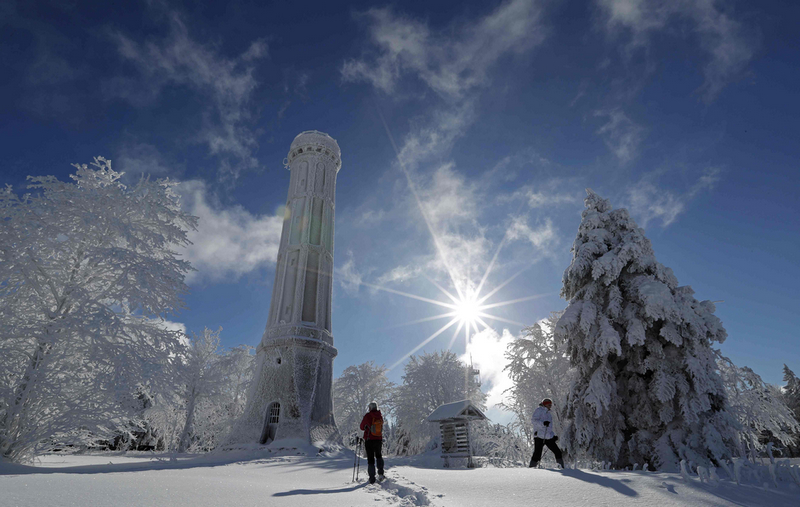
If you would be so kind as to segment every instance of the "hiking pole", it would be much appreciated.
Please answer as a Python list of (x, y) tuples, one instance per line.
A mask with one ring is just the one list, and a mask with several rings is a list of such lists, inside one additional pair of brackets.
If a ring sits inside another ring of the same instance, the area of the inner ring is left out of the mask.
[(356, 478), (356, 465), (357, 455), (358, 437), (356, 437), (356, 444), (354, 447), (354, 455), (353, 476), (353, 482), (355, 482)]
[(360, 471), (360, 455), (361, 441), (364, 439), (358, 438), (357, 449), (357, 454), (356, 452), (357, 458), (357, 463), (358, 463), (356, 471), (356, 481), (358, 480), (358, 476)]
[(541, 458), (539, 462), (540, 466), (541, 467), (548, 450), (550, 449), (545, 445), (543, 449), (542, 457)]

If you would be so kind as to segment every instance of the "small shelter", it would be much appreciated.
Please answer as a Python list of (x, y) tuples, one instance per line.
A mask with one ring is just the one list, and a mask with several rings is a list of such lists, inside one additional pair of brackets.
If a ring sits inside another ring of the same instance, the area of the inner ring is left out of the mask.
[(482, 411), (469, 400), (462, 400), (441, 405), (430, 414), (427, 419), (430, 422), (438, 422), (440, 427), (442, 456), (444, 460), (444, 467), (449, 467), (449, 458), (468, 458), (468, 468), (474, 468), (472, 457), (472, 448), (470, 440), (469, 423), (473, 420), (488, 420)]

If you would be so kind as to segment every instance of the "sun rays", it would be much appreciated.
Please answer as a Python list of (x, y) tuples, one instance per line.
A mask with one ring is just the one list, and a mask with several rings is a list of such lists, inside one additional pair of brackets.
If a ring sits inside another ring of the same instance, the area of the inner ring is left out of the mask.
[(455, 266), (457, 260), (448, 256), (444, 245), (426, 211), (410, 173), (403, 160), (386, 121), (376, 102), (375, 106), (389, 140), (395, 152), (399, 167), (405, 177), (408, 186), (434, 244), (436, 253), (449, 277), (450, 284), (455, 293), (447, 289), (431, 277), (425, 276), (448, 300), (441, 301), (382, 286), (367, 283), (360, 280), (356, 283), (381, 291), (428, 303), (449, 310), (443, 313), (407, 322), (394, 327), (416, 324), (443, 319), (450, 319), (445, 324), (430, 335), (390, 366), (388, 370), (392, 370), (430, 342), (450, 329), (456, 327), (447, 348), (451, 349), (463, 331), (465, 348), (469, 347), (470, 337), (486, 329), (493, 329), (486, 320), (511, 324), (522, 327), (528, 325), (487, 312), (490, 310), (543, 297), (549, 294), (538, 294), (506, 301), (488, 303), (486, 302), (524, 272), (527, 268), (520, 270), (485, 294), (482, 293), (495, 266), (501, 251), (509, 239), (507, 232), (501, 240), (477, 286), (473, 284), (468, 270), (467, 276), (461, 276)]

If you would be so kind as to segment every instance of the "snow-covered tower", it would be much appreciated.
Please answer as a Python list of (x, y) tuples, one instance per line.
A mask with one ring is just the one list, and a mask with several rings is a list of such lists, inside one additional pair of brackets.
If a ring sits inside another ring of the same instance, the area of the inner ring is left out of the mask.
[(257, 348), (256, 373), (245, 412), (234, 436), (233, 441), (269, 443), (273, 440), (300, 439), (307, 443), (325, 441), (338, 436), (333, 414), (332, 391), (333, 359), (337, 355), (331, 332), (331, 307), (335, 194), (336, 177), (341, 165), (341, 152), (337, 142), (327, 134), (316, 131), (307, 131), (297, 135), (283, 164), (290, 170), (290, 182), (270, 308), (266, 329)]

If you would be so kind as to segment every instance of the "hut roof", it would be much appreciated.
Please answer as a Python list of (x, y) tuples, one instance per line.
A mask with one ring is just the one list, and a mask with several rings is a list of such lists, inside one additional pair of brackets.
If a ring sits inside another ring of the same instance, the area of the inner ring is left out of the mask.
[(441, 405), (430, 414), (427, 419), (430, 423), (449, 419), (488, 419), (478, 407), (473, 404), (470, 400), (462, 400), (455, 402)]

